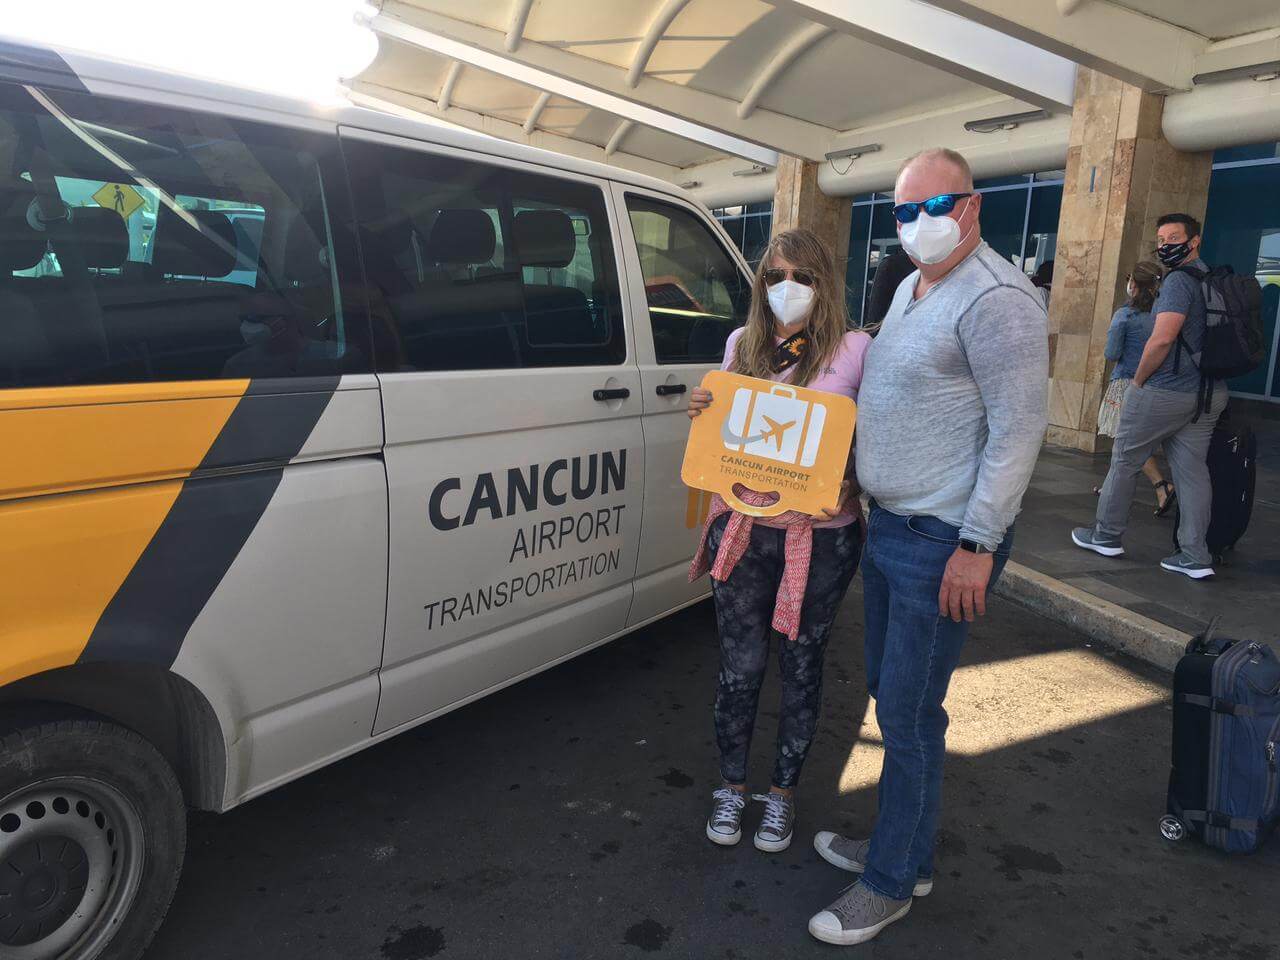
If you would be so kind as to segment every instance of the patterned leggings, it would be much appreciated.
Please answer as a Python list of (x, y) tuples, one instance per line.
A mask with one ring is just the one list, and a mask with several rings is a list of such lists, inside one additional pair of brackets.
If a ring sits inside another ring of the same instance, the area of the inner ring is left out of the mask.
[[(794, 788), (816, 730), (820, 709), (823, 660), (832, 622), (856, 571), (861, 553), (860, 524), (814, 530), (812, 555), (797, 641), (791, 642), (771, 629), (771, 620), (784, 565), (784, 530), (757, 524), (752, 527), (750, 545), (726, 582), (712, 581), (722, 657), (714, 713), (722, 776), (727, 783), (742, 784), (746, 781), (748, 758), (760, 691), (766, 669), (771, 638), (778, 637), (782, 690), (773, 785)], [(713, 556), (718, 549), (728, 518), (723, 516), (709, 530), (708, 547)]]

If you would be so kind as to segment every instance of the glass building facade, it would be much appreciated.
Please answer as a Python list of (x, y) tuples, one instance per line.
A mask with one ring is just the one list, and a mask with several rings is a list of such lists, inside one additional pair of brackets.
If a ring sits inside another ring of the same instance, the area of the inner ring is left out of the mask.
[[(1233, 394), (1280, 403), (1280, 142), (1217, 151), (1215, 156), (1203, 240), (1203, 256), (1211, 264), (1230, 264), (1236, 272), (1256, 275), (1263, 288), (1263, 307), (1267, 357), (1260, 369), (1231, 383)], [(1054, 260), (1064, 172), (1059, 170), (981, 181), (976, 186), (983, 195), (982, 224), (986, 241), (1030, 277), (1044, 262)], [(898, 247), (890, 193), (854, 197), (848, 259), (845, 264), (846, 296), (854, 324), (860, 324), (877, 265)], [(758, 260), (768, 240), (771, 224), (771, 203), (764, 202), (717, 209), (713, 212), (753, 266)]]

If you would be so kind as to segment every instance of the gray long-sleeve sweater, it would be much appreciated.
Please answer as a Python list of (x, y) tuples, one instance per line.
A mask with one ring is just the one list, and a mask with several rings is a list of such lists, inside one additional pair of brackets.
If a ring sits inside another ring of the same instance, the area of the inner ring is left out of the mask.
[(859, 484), (884, 508), (898, 515), (930, 515), (961, 528), (961, 536), (995, 550), (1016, 518), (1047, 428), (1048, 347), (1047, 318), (1042, 298), (1022, 273), (984, 243), (921, 298), (914, 300), (915, 272), (900, 284), (880, 332), (868, 351), (859, 398), (856, 465)]

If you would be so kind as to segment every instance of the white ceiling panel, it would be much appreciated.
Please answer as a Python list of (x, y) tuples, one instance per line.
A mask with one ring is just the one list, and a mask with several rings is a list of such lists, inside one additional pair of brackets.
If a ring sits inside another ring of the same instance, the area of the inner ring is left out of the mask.
[(1207, 3), (1202, 0), (1122, 0), (1118, 5), (1213, 39), (1221, 39), (1273, 28), (1280, 27), (1280, 0), (1225, 0), (1225, 2)]
[[(631, 130), (620, 148), (620, 152), (657, 160), (678, 167), (686, 167), (722, 158), (724, 155), (706, 146), (677, 138), (661, 131), (637, 125)], [(744, 167), (749, 165), (748, 161), (740, 161)]]
[(759, 104), (762, 108), (792, 115), (841, 130), (981, 99), (991, 94), (988, 89), (926, 65), (920, 64), (847, 35), (832, 35), (819, 42), (777, 79)]
[(378, 55), (370, 66), (360, 74), (360, 79), (372, 83), (436, 99), (451, 64), (448, 59), (388, 38), (381, 38)]

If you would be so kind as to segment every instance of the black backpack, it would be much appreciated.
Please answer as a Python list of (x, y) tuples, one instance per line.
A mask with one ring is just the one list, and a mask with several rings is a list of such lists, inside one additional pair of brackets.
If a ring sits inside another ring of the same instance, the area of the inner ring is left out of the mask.
[[(1262, 363), (1265, 354), (1262, 313), (1262, 289), (1255, 276), (1238, 276), (1228, 264), (1203, 271), (1187, 266), (1174, 268), (1190, 275), (1200, 282), (1206, 309), (1206, 325), (1199, 366), (1202, 376), (1208, 380), (1227, 379), (1250, 373)], [(1194, 352), (1179, 333), (1179, 346), (1191, 356)]]

